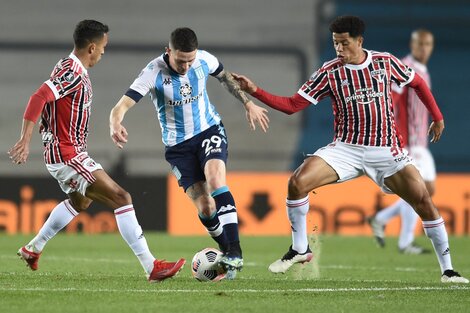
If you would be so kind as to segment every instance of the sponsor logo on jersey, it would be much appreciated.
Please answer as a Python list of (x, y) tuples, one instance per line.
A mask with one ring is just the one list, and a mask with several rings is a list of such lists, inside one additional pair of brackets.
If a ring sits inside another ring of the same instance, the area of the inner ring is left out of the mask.
[(173, 106), (177, 106), (191, 103), (195, 101), (196, 101), (203, 96), (202, 92), (197, 95), (192, 97), (190, 97), (186, 98), (186, 99), (174, 101), (175, 100), (169, 100), (167, 101), (167, 105)]
[(180, 95), (184, 96), (182, 97), (187, 97), (191, 95), (192, 91), (192, 87), (188, 84), (187, 83), (181, 86), (180, 85), (179, 91)]
[(42, 142), (45, 143), (43, 144), (49, 143), (53, 141), (53, 134), (50, 132), (43, 132), (41, 135)]
[(380, 91), (376, 91), (371, 88), (360, 88), (355, 91), (355, 94), (350, 96), (346, 97), (346, 102), (348, 103), (351, 101), (355, 101), (358, 103), (356, 104), (366, 105), (372, 103), (376, 98), (380, 98), (384, 96), (384, 93)]
[(163, 81), (163, 85), (171, 85), (171, 78), (167, 77), (169, 78), (165, 78)]

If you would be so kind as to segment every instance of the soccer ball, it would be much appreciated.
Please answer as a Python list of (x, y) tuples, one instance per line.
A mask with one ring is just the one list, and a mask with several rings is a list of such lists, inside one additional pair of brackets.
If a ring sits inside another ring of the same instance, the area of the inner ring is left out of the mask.
[(220, 264), (219, 266), (219, 262), (222, 257), (222, 252), (214, 248), (205, 248), (195, 254), (192, 260), (192, 273), (194, 278), (201, 282), (208, 281), (218, 281), (224, 278), (226, 272)]

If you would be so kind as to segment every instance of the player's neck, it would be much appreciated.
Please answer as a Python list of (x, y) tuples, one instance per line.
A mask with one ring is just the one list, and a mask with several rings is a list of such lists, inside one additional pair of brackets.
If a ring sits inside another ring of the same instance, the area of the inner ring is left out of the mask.
[(88, 54), (76, 49), (74, 49), (72, 53), (79, 59), (82, 65), (85, 69), (88, 69), (90, 67), (90, 63), (89, 59)]
[(362, 48), (360, 52), (358, 55), (350, 64), (355, 65), (359, 65), (363, 63), (367, 60), (367, 54)]

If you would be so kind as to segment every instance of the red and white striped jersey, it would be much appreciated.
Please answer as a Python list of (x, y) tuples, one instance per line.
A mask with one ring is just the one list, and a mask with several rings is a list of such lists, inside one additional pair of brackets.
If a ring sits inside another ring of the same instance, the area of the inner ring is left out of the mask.
[(45, 162), (48, 164), (61, 163), (70, 160), (78, 154), (85, 151), (87, 146), (88, 127), (90, 115), (90, 108), (92, 101), (92, 88), (88, 73), (78, 58), (72, 53), (66, 58), (60, 60), (54, 68), (49, 79), (45, 83), (52, 91), (56, 100), (46, 104), (42, 112), (41, 120), (40, 131), (45, 148), (44, 155)]
[[(392, 91), (394, 110), (398, 129), (403, 139), (404, 146), (415, 146), (428, 147), (428, 141), (429, 113), (427, 109), (417, 95), (415, 91), (411, 88), (406, 87), (402, 88), (394, 85)], [(414, 69), (423, 79), (425, 81), (429, 88), (431, 88), (431, 80), (426, 65), (423, 64), (414, 59), (411, 55), (409, 55), (402, 59), (403, 63)]]
[(413, 80), (415, 72), (397, 58), (388, 53), (364, 50), (367, 55), (366, 60), (360, 65), (344, 64), (337, 58), (324, 63), (322, 67), (314, 73), (308, 81), (304, 83), (297, 93), (315, 105), (322, 99), (328, 96), (332, 99), (332, 104), (334, 116), (334, 127), (335, 135), (334, 140), (339, 140), (346, 143), (370, 146), (401, 146), (396, 129), (392, 105), (391, 88), (392, 81), (403, 87)]

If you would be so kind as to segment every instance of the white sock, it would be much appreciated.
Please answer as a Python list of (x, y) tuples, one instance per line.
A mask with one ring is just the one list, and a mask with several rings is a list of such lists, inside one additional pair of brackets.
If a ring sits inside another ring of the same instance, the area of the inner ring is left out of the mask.
[(36, 236), (31, 240), (26, 247), (36, 253), (40, 253), (44, 248), (48, 240), (54, 237), (56, 234), (73, 220), (73, 218), (79, 214), (72, 206), (68, 199), (61, 202), (53, 209), (48, 218)]
[(406, 202), (402, 199), (401, 198), (395, 202), (391, 205), (379, 211), (375, 216), (376, 221), (380, 224), (385, 225), (389, 222), (389, 220), (396, 216), (400, 214), (400, 207), (404, 201), (405, 204)]
[(416, 223), (418, 219), (418, 214), (414, 210), (407, 202), (403, 201), (400, 207), (401, 227), (398, 243), (399, 249), (403, 249), (410, 245), (414, 240), (414, 232), (416, 227)]
[(115, 216), (119, 230), (122, 236), (139, 260), (146, 273), (150, 274), (153, 268), (153, 263), (155, 258), (151, 253), (149, 249), (141, 227), (137, 220), (132, 203), (114, 210)]
[(453, 269), (451, 261), (450, 251), (448, 241), (448, 236), (445, 228), (444, 221), (441, 216), (439, 219), (432, 221), (422, 221), (425, 233), (431, 240), (436, 254), (439, 262), (442, 274), (446, 269)]
[(309, 198), (307, 195), (305, 198), (297, 200), (286, 200), (286, 205), (288, 217), (291, 224), (292, 236), (292, 249), (300, 253), (306, 252), (308, 246), (307, 229), (307, 225), (306, 216), (308, 212), (309, 208)]

